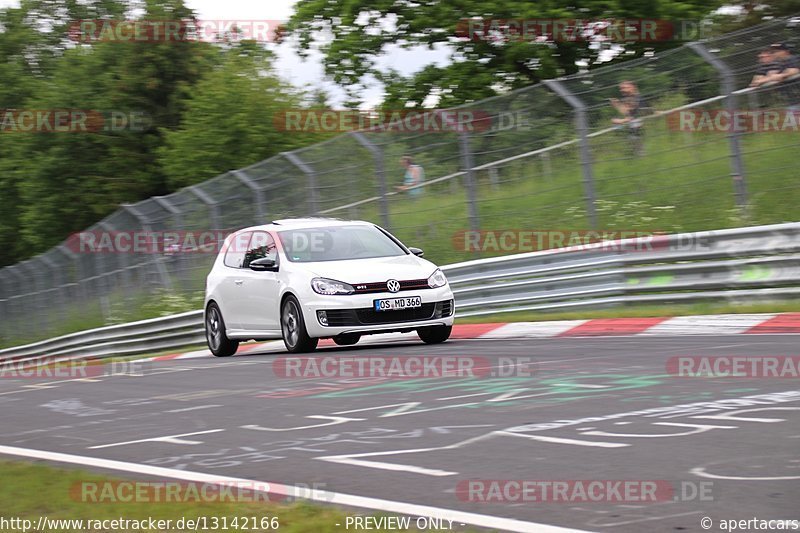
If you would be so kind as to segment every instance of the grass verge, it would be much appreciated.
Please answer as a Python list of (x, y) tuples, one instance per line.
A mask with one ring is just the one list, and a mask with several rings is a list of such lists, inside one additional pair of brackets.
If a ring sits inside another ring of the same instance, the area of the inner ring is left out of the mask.
[[(227, 518), (227, 531), (257, 532), (275, 530), (269, 523), (269, 518), (277, 517), (278, 531), (292, 533), (311, 532), (320, 533), (339, 532), (344, 528), (346, 518), (357, 514), (334, 507), (300, 501), (291, 503), (278, 503), (263, 501), (256, 503), (234, 503), (204, 502), (164, 503), (107, 501), (100, 503), (82, 501), (80, 489), (82, 483), (92, 484), (113, 483), (125, 480), (77, 469), (58, 468), (22, 461), (0, 461), (0, 508), (5, 519), (16, 518), (31, 520), (35, 526), (41, 516), (53, 520), (84, 520), (83, 527), (68, 526), (49, 530), (72, 533), (83, 533), (99, 529), (86, 527), (88, 520), (110, 520), (122, 518), (130, 520), (172, 520), (171, 532), (179, 530), (174, 525), (180, 519), (206, 519), (209, 525), (215, 516), (221, 526)], [(138, 531), (162, 531), (151, 529), (101, 529), (118, 532)], [(380, 517), (389, 515), (367, 513), (368, 516)], [(238, 527), (231, 527), (238, 516)], [(126, 495), (121, 489), (115, 494)], [(385, 528), (372, 531), (390, 531)], [(391, 529), (394, 532), (410, 530)], [(102, 488), (96, 494), (103, 495)], [(253, 528), (253, 516), (257, 525)]]

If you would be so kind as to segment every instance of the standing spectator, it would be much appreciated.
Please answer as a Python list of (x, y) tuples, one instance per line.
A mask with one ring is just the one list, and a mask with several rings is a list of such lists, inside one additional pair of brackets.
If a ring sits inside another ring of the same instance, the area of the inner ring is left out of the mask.
[(613, 98), (610, 99), (611, 105), (623, 116), (620, 118), (613, 118), (612, 123), (622, 126), (623, 125), (627, 126), (636, 155), (641, 155), (643, 150), (642, 133), (642, 121), (639, 116), (643, 103), (637, 87), (633, 82), (625, 80), (619, 84), (619, 90), (621, 95), (621, 99)]
[(407, 191), (410, 197), (417, 197), (422, 194), (422, 187), (413, 187), (424, 182), (424, 171), (422, 167), (413, 163), (413, 158), (408, 155), (404, 155), (400, 160), (401, 165), (405, 168), (404, 180), (403, 185), (395, 187), (399, 191)]

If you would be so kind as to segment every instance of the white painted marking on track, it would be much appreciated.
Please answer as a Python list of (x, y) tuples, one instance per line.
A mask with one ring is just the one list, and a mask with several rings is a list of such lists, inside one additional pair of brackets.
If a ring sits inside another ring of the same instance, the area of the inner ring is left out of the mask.
[(588, 322), (588, 320), (569, 320), (565, 321), (527, 322), (510, 323), (506, 324), (480, 336), (479, 340), (520, 338), (542, 338), (555, 337), (560, 334)]
[(369, 461), (357, 458), (366, 457), (372, 457), (392, 455), (400, 455), (436, 451), (457, 449), (472, 443), (490, 438), (497, 433), (491, 432), (444, 446), (404, 450), (395, 450), (328, 456), (316, 457), (315, 459), (329, 462), (387, 470), (400, 471), (435, 476), (447, 476), (459, 474), (454, 472), (395, 463), (388, 463), (376, 461)]
[(691, 468), (690, 473), (697, 476), (706, 478), (715, 479), (735, 480), (752, 481), (765, 481), (788, 480), (793, 480), (800, 479), (800, 476), (786, 476), (764, 477), (751, 477), (729, 476), (714, 474), (707, 472), (704, 467)]
[(305, 417), (305, 418), (329, 420), (329, 422), (320, 424), (286, 428), (269, 428), (256, 425), (244, 425), (239, 427), (245, 429), (272, 432), (281, 432), (292, 431), (316, 428), (346, 423), (352, 421), (362, 421), (367, 419), (359, 418), (352, 418), (321, 415), (310, 415)]
[(702, 315), (674, 317), (649, 328), (635, 336), (668, 335), (672, 336), (693, 335), (715, 335), (740, 334), (776, 316), (772, 314), (743, 314), (739, 315)]
[(169, 413), (177, 413), (198, 410), (207, 409), (211, 408), (222, 407), (222, 405), (218, 404), (213, 404), (209, 405), (204, 405), (192, 407), (177, 409), (169, 410), (165, 412)]
[(541, 435), (533, 435), (504, 431), (498, 431), (496, 434), (507, 436), (522, 437), (537, 441), (558, 444), (565, 444), (585, 446), (607, 448), (618, 448), (631, 446), (629, 444), (621, 443), (601, 442), (585, 441), (573, 439), (556, 437), (549, 437)]
[(184, 437), (205, 434), (215, 433), (224, 431), (224, 429), (214, 429), (205, 431), (159, 437), (135, 440), (123, 442), (102, 445), (92, 446), (88, 449), (99, 449), (113, 447), (122, 446), (147, 442), (163, 442), (175, 444), (180, 444), (193, 445), (202, 444), (202, 441), (185, 440), (180, 437)]
[(582, 435), (605, 436), (613, 437), (636, 438), (663, 438), (679, 436), (687, 436), (702, 433), (716, 429), (737, 429), (738, 426), (701, 425), (680, 423), (664, 422), (654, 422), (653, 425), (664, 426), (682, 427), (695, 428), (688, 431), (678, 433), (660, 434), (634, 434), (616, 433), (601, 431), (591, 431), (583, 432)]
[[(521, 533), (535, 531), (539, 533), (586, 533), (581, 530), (513, 519), (390, 500), (379, 499), (325, 491), (309, 491), (302, 487), (269, 483), (263, 492), (292, 496), (292, 497), (348, 507), (355, 507), (405, 515), (435, 517), (461, 524)], [(58, 462), (189, 481), (231, 485), (245, 483), (254, 485), (267, 482), (237, 478), (223, 478), (218, 474), (208, 474), (105, 459), (14, 447), (0, 446), (0, 454), (46, 460)]]
[(610, 386), (606, 385), (579, 384), (571, 383), (555, 383), (550, 386), (563, 386), (577, 388), (601, 389), (606, 388), (610, 388)]

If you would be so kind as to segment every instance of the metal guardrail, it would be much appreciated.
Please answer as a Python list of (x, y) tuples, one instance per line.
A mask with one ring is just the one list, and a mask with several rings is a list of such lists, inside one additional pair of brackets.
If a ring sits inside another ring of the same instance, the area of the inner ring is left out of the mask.
[[(575, 247), (533, 252), (465, 262), (443, 266), (455, 294), (458, 316), (464, 317), (530, 310), (552, 311), (593, 308), (635, 303), (659, 304), (711, 300), (735, 302), (800, 298), (800, 223), (782, 224), (601, 242)], [(205, 342), (201, 310), (164, 317), (84, 331), (23, 346), (0, 350), (0, 362), (56, 357), (77, 357), (98, 358), (156, 351)]]
[(516, 311), (539, 310), (545, 311), (566, 310), (631, 303), (665, 303), (725, 299), (729, 301), (798, 297), (800, 291), (800, 223), (785, 224), (672, 235), (653, 239), (633, 239), (593, 244), (581, 247), (552, 250), (466, 262), (444, 267), (456, 297), (458, 316), (477, 316)]
[(100, 358), (114, 355), (118, 356), (131, 355), (152, 351), (165, 350), (172, 348), (205, 342), (205, 338), (202, 317), (202, 309), (164, 317), (99, 328), (70, 334), (22, 346), (0, 350), (0, 362), (31, 361), (47, 358)]

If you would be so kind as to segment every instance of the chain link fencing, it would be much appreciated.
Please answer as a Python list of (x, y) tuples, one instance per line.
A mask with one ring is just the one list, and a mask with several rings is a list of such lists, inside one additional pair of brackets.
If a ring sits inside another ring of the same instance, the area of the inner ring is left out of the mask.
[[(799, 132), (703, 128), (703, 117), (717, 117), (721, 111), (800, 110), (800, 79), (754, 89), (747, 88), (758, 66), (756, 53), (775, 42), (800, 45), (800, 30), (795, 19), (781, 19), (705, 41), (543, 83), (456, 108), (471, 120), (444, 131), (352, 131), (217, 177), (169, 195), (126, 205), (85, 231), (96, 236), (136, 235), (152, 241), (150, 249), (123, 253), (88, 251), (75, 236), (40, 256), (0, 269), (0, 344), (10, 345), (87, 328), (201, 308), (206, 275), (215, 257), (219, 240), (232, 230), (287, 217), (309, 215), (371, 220), (387, 228), (409, 245), (423, 247), (428, 258), (445, 263), (530, 250), (465, 246), (464, 232), (495, 230), (632, 230), (681, 232), (796, 221), (800, 195), (796, 158)], [(640, 111), (633, 123), (612, 124), (617, 114), (610, 100), (620, 97), (619, 83), (633, 81), (640, 93)], [(409, 156), (424, 170), (425, 182), (411, 190), (397, 190), (403, 183), (402, 156)], [(213, 235), (213, 242), (188, 242), (182, 232)]]

